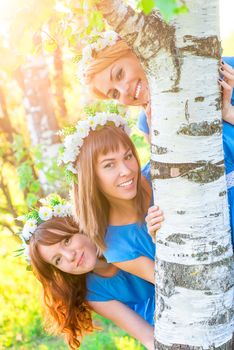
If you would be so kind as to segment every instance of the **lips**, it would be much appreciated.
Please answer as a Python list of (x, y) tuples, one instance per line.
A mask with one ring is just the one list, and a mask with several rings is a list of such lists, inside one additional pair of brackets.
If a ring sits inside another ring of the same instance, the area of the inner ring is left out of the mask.
[(121, 184), (118, 185), (118, 187), (125, 187), (129, 186), (133, 184), (133, 178), (129, 180), (121, 183)]
[(141, 80), (137, 80), (139, 81), (137, 82), (134, 96), (134, 99), (138, 99), (142, 86), (142, 81)]
[(84, 255), (84, 251), (80, 256), (77, 263), (77, 267), (82, 263)]

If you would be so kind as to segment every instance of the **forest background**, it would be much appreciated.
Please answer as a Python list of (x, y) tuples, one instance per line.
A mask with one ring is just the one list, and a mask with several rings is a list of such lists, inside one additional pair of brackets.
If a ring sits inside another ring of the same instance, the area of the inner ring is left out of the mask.
[[(68, 183), (65, 173), (58, 169), (56, 160), (60, 141), (55, 132), (67, 125), (75, 123), (83, 114), (83, 105), (93, 103), (77, 78), (77, 63), (87, 35), (95, 29), (103, 30), (104, 26), (100, 13), (93, 10), (93, 1), (65, 0), (61, 1), (49, 0), (38, 1), (32, 0), (19, 2), (15, 0), (8, 1), (0, 0), (0, 206), (0, 310), (0, 349), (16, 349), (20, 350), (37, 349), (41, 350), (68, 349), (63, 340), (46, 335), (43, 329), (43, 318), (40, 305), (41, 295), (40, 287), (30, 271), (26, 271), (26, 263), (22, 257), (16, 257), (14, 252), (19, 246), (19, 233), (21, 223), (14, 219), (26, 212), (28, 208), (34, 206), (38, 198), (52, 191), (59, 191), (61, 195), (68, 193)], [(81, 349), (91, 350), (143, 349), (138, 343), (108, 321), (101, 317), (95, 316), (96, 323), (102, 327), (102, 331), (87, 336), (82, 344)], [(220, 0), (220, 19), (223, 56), (234, 56), (234, 26), (233, 22), (234, 6), (231, 0)], [(137, 108), (131, 108), (130, 124), (133, 130), (132, 137), (140, 154), (142, 165), (149, 159), (149, 148), (135, 126), (138, 112)], [(177, 8), (171, 7), (164, 8), (164, 17), (170, 19)], [(139, 5), (149, 12), (151, 1), (141, 1)], [(102, 104), (95, 104), (96, 109), (103, 108)], [(113, 104), (107, 108), (116, 108)]]

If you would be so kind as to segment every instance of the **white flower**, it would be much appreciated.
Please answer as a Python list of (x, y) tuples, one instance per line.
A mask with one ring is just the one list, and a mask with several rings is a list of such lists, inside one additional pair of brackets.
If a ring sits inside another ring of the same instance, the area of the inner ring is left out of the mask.
[(62, 217), (66, 216), (66, 210), (65, 205), (62, 204), (58, 204), (54, 206), (53, 209), (53, 215), (58, 217)]
[(53, 214), (52, 209), (48, 207), (44, 206), (42, 208), (41, 206), (38, 213), (41, 220), (45, 221), (51, 219)]
[(77, 174), (77, 171), (72, 164), (73, 163), (69, 163), (66, 169), (74, 174)]
[(90, 128), (88, 120), (79, 120), (76, 126), (77, 133), (79, 130), (79, 134), (80, 136), (83, 132), (84, 136), (82, 137), (86, 137), (88, 132), (89, 132), (89, 128)]
[(126, 122), (122, 117), (115, 113), (98, 112), (95, 116), (90, 116), (85, 120), (80, 120), (77, 124), (76, 129), (77, 131), (73, 134), (69, 135), (65, 138), (64, 143), (65, 148), (62, 157), (62, 161), (67, 164), (67, 169), (77, 175), (78, 169), (72, 163), (76, 160), (79, 154), (85, 138), (89, 135), (90, 131), (97, 129), (97, 126), (103, 126), (110, 122), (114, 123), (116, 127), (122, 126), (124, 130), (128, 135), (129, 129)]
[(37, 227), (37, 221), (34, 219), (28, 219), (25, 224), (23, 228), (22, 235), (22, 236), (26, 241), (29, 240), (31, 236), (35, 231)]
[(83, 47), (82, 54), (82, 61), (83, 59), (90, 60), (92, 57), (92, 47), (91, 45), (87, 45), (84, 49)]
[(65, 149), (62, 157), (62, 161), (66, 164), (70, 162), (74, 162), (75, 161), (77, 156), (79, 152), (79, 147), (77, 146), (76, 145), (73, 149), (73, 145), (71, 148), (67, 149), (67, 148)]
[(109, 45), (111, 46), (115, 44), (118, 39), (118, 34), (116, 32), (112, 31), (107, 31), (103, 33), (103, 37), (107, 40)]
[(104, 39), (100, 38), (96, 43), (92, 44), (92, 48), (96, 50), (96, 51), (100, 51), (106, 47), (108, 46), (108, 41)]
[(64, 205), (65, 209), (64, 208), (65, 211), (67, 216), (71, 216), (72, 214), (72, 207), (71, 203), (67, 202), (69, 203), (67, 203)]
[(88, 120), (90, 127), (92, 130), (95, 130), (98, 124), (98, 119), (93, 117), (89, 117)]

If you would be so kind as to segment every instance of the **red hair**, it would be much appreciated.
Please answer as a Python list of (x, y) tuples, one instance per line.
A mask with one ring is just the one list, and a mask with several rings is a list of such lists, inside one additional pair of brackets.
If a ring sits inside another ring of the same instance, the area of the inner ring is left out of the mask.
[(86, 295), (86, 275), (72, 275), (59, 270), (54, 266), (44, 261), (40, 255), (38, 249), (38, 244), (48, 246), (57, 243), (62, 240), (73, 235), (80, 232), (76, 223), (70, 218), (60, 218), (56, 217), (46, 221), (39, 225), (35, 232), (30, 239), (30, 258), (33, 271), (37, 279), (41, 282), (43, 289), (43, 298), (46, 315), (46, 329), (55, 334), (63, 333), (70, 348), (74, 350), (80, 347), (80, 340), (84, 333), (91, 332), (95, 329), (92, 323), (91, 309), (85, 299)]

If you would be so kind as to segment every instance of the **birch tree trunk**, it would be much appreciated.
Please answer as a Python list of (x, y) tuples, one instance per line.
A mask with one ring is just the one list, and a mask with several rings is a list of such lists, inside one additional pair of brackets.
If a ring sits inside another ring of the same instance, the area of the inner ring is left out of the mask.
[(24, 106), (27, 118), (27, 122), (29, 130), (32, 146), (41, 146), (42, 161), (45, 165), (39, 172), (39, 179), (44, 192), (47, 193), (59, 189), (60, 184), (53, 184), (49, 183), (46, 174), (47, 171), (58, 156), (59, 138), (56, 134), (59, 129), (58, 123), (54, 112), (52, 100), (52, 94), (50, 88), (49, 73), (44, 59), (42, 55), (41, 55), (30, 60), (22, 67), (18, 73), (17, 79), (23, 91), (24, 96), (23, 101)]
[(58, 45), (54, 53), (53, 57), (54, 61), (54, 71), (55, 69), (54, 77), (55, 89), (55, 93), (57, 104), (58, 113), (59, 117), (65, 120), (67, 116), (67, 111), (65, 99), (64, 94), (64, 81), (63, 64), (62, 51), (61, 49)]
[(232, 350), (234, 281), (233, 270), (233, 257), (230, 233), (227, 193), (223, 162), (222, 131), (219, 88), (216, 82), (218, 78), (217, 71), (220, 54), (218, 6), (218, 0), (210, 2), (186, 0), (190, 12), (186, 15), (180, 16), (169, 26), (163, 22), (156, 12), (147, 17), (142, 14), (136, 14), (119, 0), (104, 0), (98, 5), (108, 22), (133, 49), (144, 66), (150, 86), (152, 109), (152, 158), (151, 165), (155, 202), (163, 209), (166, 220), (157, 235), (156, 288), (156, 311), (155, 348), (160, 350), (179, 349), (213, 349)]

